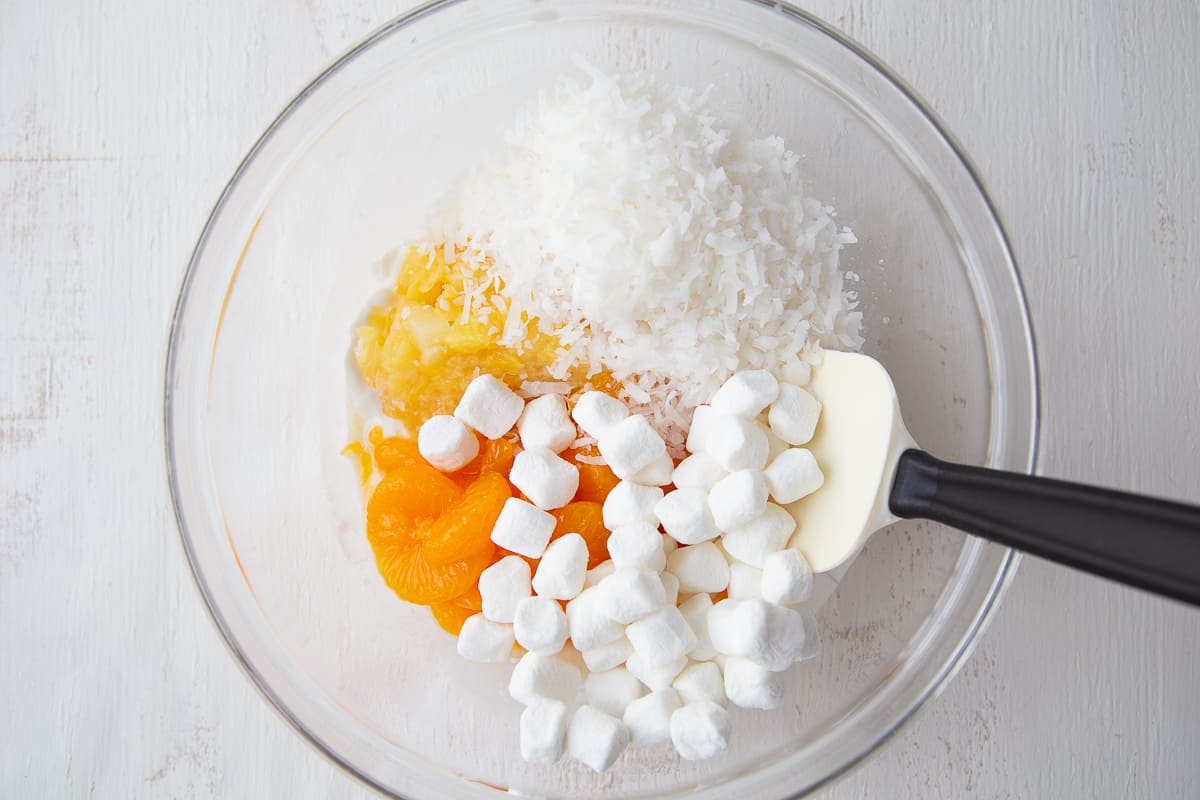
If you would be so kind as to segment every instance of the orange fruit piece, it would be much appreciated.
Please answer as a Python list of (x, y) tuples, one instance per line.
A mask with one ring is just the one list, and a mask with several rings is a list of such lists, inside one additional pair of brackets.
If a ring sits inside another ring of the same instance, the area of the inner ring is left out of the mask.
[(451, 479), (460, 485), (467, 486), (483, 474), (490, 471), (506, 476), (511, 469), (515, 456), (515, 444), (508, 439), (488, 440), (479, 437), (481, 441), (479, 453), (473, 460), (460, 470), (450, 475)]
[(376, 549), (377, 566), (389, 587), (404, 601), (425, 605), (443, 603), (468, 591), (477, 581), (480, 574), (491, 563), (494, 547), (490, 545), (484, 551), (462, 560), (433, 565), (425, 558), (419, 538), (397, 535)]
[(601, 503), (592, 501), (575, 501), (551, 512), (557, 522), (552, 536), (552, 540), (568, 533), (577, 533), (585, 540), (589, 553), (588, 569), (593, 568), (609, 558), (607, 543), (609, 532), (604, 526)]
[(425, 463), (419, 454), (416, 440), (397, 437), (389, 437), (381, 440), (374, 446), (374, 457), (376, 465), (380, 470), (387, 472), (412, 462)]
[(490, 554), (495, 547), (489, 537), (502, 508), (511, 495), (509, 483), (502, 475), (489, 471), (484, 473), (468, 487), (460, 500), (446, 508), (424, 533), (422, 552), (425, 559), (434, 565), (470, 558), (486, 551)]
[(464, 492), (455, 483), (432, 467), (420, 462), (408, 461), (388, 471), (372, 493), (367, 505), (368, 538), (380, 530), (395, 531), (410, 529), (419, 520), (436, 518), (446, 508), (460, 499)]
[(468, 618), (481, 611), (482, 601), (477, 585), (463, 595), (446, 602), (431, 606), (431, 610), (435, 620), (447, 633), (457, 636), (461, 630), (463, 624)]
[(602, 503), (619, 481), (617, 477), (607, 465), (599, 464), (578, 463), (579, 475), (579, 487), (574, 498), (577, 501), (586, 501)]

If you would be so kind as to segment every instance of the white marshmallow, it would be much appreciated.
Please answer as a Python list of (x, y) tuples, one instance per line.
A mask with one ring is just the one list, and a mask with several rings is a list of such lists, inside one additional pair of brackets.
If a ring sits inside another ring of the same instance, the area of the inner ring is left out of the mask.
[(706, 593), (697, 593), (688, 598), (679, 606), (679, 610), (696, 636), (697, 642), (690, 655), (692, 659), (699, 661), (712, 660), (718, 653), (713, 646), (708, 634), (708, 615), (713, 606), (710, 595)]
[(572, 412), (572, 416), (576, 424), (589, 436), (598, 439), (611, 427), (629, 416), (628, 409), (621, 401), (602, 392), (592, 391), (580, 396)]
[(582, 590), (586, 576), (589, 553), (585, 540), (578, 533), (567, 533), (551, 542), (544, 551), (532, 581), (532, 588), (539, 596), (562, 600), (571, 600)]
[(667, 493), (655, 506), (655, 514), (668, 534), (681, 544), (695, 544), (715, 538), (720, 533), (709, 509), (707, 492), (698, 488), (682, 488)]
[(680, 591), (686, 594), (701, 592), (720, 592), (728, 586), (730, 571), (729, 564), (716, 545), (712, 541), (699, 544), (679, 548), (668, 557), (666, 569), (678, 579)]
[(588, 670), (592, 672), (601, 672), (615, 668), (625, 663), (634, 650), (626, 637), (622, 637), (613, 642), (588, 650), (582, 651), (581, 655)]
[(778, 455), (786, 450), (790, 447), (789, 443), (784, 440), (777, 435), (764, 423), (760, 421), (758, 424), (759, 429), (763, 431), (768, 440), (768, 455), (767, 464), (771, 463)]
[(623, 720), (631, 732), (631, 744), (640, 747), (649, 747), (670, 739), (670, 717), (681, 705), (679, 694), (673, 689), (667, 688), (652, 692), (630, 703), (625, 709)]
[(708, 614), (708, 624), (710, 639), (719, 653), (748, 659), (771, 671), (782, 671), (794, 662), (815, 654), (815, 647), (806, 641), (812, 637), (809, 632), (813, 624), (797, 611), (772, 605), (756, 599), (742, 600), (728, 599), (716, 604)]
[(457, 418), (447, 415), (439, 415), (429, 418), (420, 428), (418, 434), (418, 452), (431, 465), (442, 472), (452, 472), (461, 468), (475, 458), (479, 451), (479, 442), (475, 435)]
[(567, 604), (566, 609), (570, 638), (575, 648), (581, 651), (588, 651), (614, 642), (623, 637), (623, 627), (608, 616), (601, 586), (597, 585), (585, 589)]
[(710, 456), (703, 452), (699, 452), (691, 455), (681, 461), (674, 469), (671, 481), (677, 488), (695, 487), (707, 491), (728, 472)]
[(724, 677), (724, 691), (730, 703), (743, 708), (770, 710), (777, 708), (782, 700), (783, 692), (782, 673), (769, 671), (749, 660), (736, 657), (726, 659), (723, 667)]
[[(669, 572), (660, 572), (660, 579), (663, 584), (666, 597), (666, 606), (673, 607), (678, 605), (679, 586), (680, 586), (677, 576)], [(662, 537), (662, 541), (674, 541), (667, 537)]]
[(719, 530), (728, 531), (743, 526), (752, 521), (764, 512), (768, 499), (769, 492), (766, 480), (760, 471), (748, 469), (742, 469), (731, 473), (716, 483), (709, 492), (708, 503), (714, 520)]
[(524, 401), (499, 380), (491, 375), (481, 375), (470, 382), (455, 409), (454, 416), (471, 428), (489, 439), (499, 439), (512, 428), (524, 409)]
[(771, 429), (781, 438), (793, 445), (803, 445), (810, 441), (815, 431), (821, 411), (821, 403), (808, 392), (800, 387), (785, 383), (780, 385), (778, 398), (773, 402), (768, 413), (768, 419)]
[(643, 664), (651, 668), (664, 666), (691, 652), (697, 643), (696, 636), (678, 609), (673, 606), (666, 606), (628, 625), (625, 632), (627, 637)]
[(767, 370), (748, 370), (733, 374), (713, 396), (709, 404), (719, 412), (748, 419), (752, 419), (775, 400), (779, 394), (780, 387), (775, 377)]
[(663, 607), (666, 601), (665, 589), (656, 572), (630, 568), (618, 568), (614, 573), (599, 584), (594, 590), (599, 593), (601, 609), (608, 618), (618, 623), (627, 625)]
[(545, 550), (555, 527), (556, 519), (550, 514), (518, 498), (509, 498), (505, 503), (494, 525), (490, 538), (495, 544), (508, 551), (532, 558), (540, 558)]
[(716, 429), (720, 426), (723, 415), (707, 405), (702, 405), (695, 408), (688, 432), (685, 448), (692, 454), (704, 452)]
[(560, 395), (545, 395), (528, 402), (517, 423), (522, 446), (528, 449), (545, 449), (558, 454), (571, 445), (577, 437), (577, 430), (570, 418), (565, 399)]
[(634, 474), (631, 479), (634, 483), (650, 486), (663, 486), (671, 483), (674, 467), (674, 463), (668, 454), (664, 454)]
[(509, 684), (509, 694), (514, 700), (527, 705), (538, 699), (554, 699), (569, 705), (573, 704), (580, 688), (581, 678), (579, 670), (559, 656), (543, 656), (533, 653), (526, 653), (513, 668)]
[(585, 587), (589, 587), (597, 585), (605, 578), (612, 574), (616, 568), (615, 564), (609, 559), (588, 570), (585, 577)]
[(767, 556), (785, 547), (796, 527), (796, 521), (789, 512), (777, 505), (768, 502), (762, 514), (748, 523), (726, 531), (720, 541), (723, 548), (738, 561), (757, 567), (762, 567)]
[(639, 654), (634, 652), (626, 662), (626, 668), (652, 691), (668, 688), (674, 679), (688, 664), (688, 659), (685, 655), (660, 667), (651, 667), (647, 665)]
[(624, 480), (632, 479), (640, 470), (650, 465), (666, 453), (665, 444), (660, 436), (650, 425), (644, 416), (633, 415), (610, 426), (598, 437), (597, 444), (600, 453), (611, 470), (620, 478)]
[(722, 752), (728, 747), (731, 725), (728, 713), (722, 706), (711, 702), (701, 702), (683, 706), (674, 712), (671, 719), (671, 739), (679, 755), (686, 760), (698, 760), (710, 758)]
[(727, 702), (724, 686), (724, 680), (721, 667), (712, 661), (693, 661), (675, 679), (672, 684), (685, 704), (697, 703), (706, 701), (723, 705)]
[(557, 601), (544, 597), (527, 597), (518, 603), (513, 624), (513, 631), (516, 641), (528, 651), (545, 656), (553, 655), (562, 649), (568, 636), (568, 623), (565, 613)]
[(618, 569), (627, 568), (643, 569), (658, 572), (664, 568), (666, 559), (663, 547), (663, 537), (656, 525), (644, 523), (630, 523), (614, 528), (606, 541), (610, 558)]
[(645, 486), (629, 481), (620, 481), (614, 486), (605, 499), (602, 506), (602, 514), (604, 526), (611, 531), (622, 525), (643, 522), (657, 526), (658, 520), (654, 512), (655, 506), (664, 496), (663, 489), (653, 486)]
[(792, 605), (804, 602), (812, 595), (814, 576), (810, 565), (801, 553), (795, 549), (785, 549), (771, 554), (764, 559), (761, 580), (761, 588), (763, 599), (775, 605)]
[(526, 449), (516, 455), (509, 476), (511, 483), (542, 510), (550, 510), (561, 507), (571, 501), (578, 489), (579, 479), (578, 467), (545, 449)]
[(530, 568), (527, 562), (516, 556), (506, 556), (484, 570), (479, 577), (478, 586), (482, 600), (482, 615), (493, 622), (506, 623), (513, 623), (518, 604), (531, 594)]
[(487, 620), (483, 614), (475, 614), (464, 621), (457, 640), (457, 651), (464, 659), (480, 662), (496, 662), (505, 661), (510, 657), (514, 639), (513, 626)]
[(760, 599), (762, 595), (761, 584), (762, 570), (740, 562), (736, 562), (730, 565), (730, 578), (727, 592), (730, 599), (739, 600)]
[(629, 744), (630, 735), (628, 729), (623, 722), (591, 706), (584, 705), (576, 711), (568, 727), (566, 751), (570, 757), (598, 772), (607, 771)]
[(815, 458), (809, 450), (801, 448), (789, 448), (775, 458), (764, 472), (771, 496), (779, 503), (786, 504), (801, 499), (823, 486), (824, 476)]
[(560, 758), (563, 752), (568, 719), (568, 708), (563, 702), (551, 699), (535, 699), (525, 708), (520, 717), (519, 730), (519, 741), (522, 758), (528, 763), (543, 764), (553, 764)]
[(704, 451), (726, 470), (731, 472), (744, 469), (761, 470), (766, 464), (769, 447), (766, 435), (754, 421), (720, 414), (712, 423), (712, 431), (704, 437), (705, 447)]
[(618, 667), (606, 671), (590, 673), (584, 680), (584, 690), (587, 703), (607, 714), (620, 718), (628, 705), (645, 694), (645, 689), (639, 680), (625, 668)]

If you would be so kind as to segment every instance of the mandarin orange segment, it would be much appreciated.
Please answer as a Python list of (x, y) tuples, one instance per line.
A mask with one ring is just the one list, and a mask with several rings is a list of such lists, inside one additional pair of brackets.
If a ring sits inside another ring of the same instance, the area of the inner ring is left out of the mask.
[(418, 541), (412, 539), (409, 547), (398, 550), (396, 556), (388, 559), (377, 557), (377, 564), (387, 584), (403, 600), (417, 604), (430, 605), (445, 602), (463, 594), (473, 586), (484, 569), (490, 565), (494, 547), (490, 542), (487, 549), (468, 558), (443, 564), (432, 564), (426, 559)]
[(513, 442), (507, 439), (489, 440), (480, 437), (480, 452), (470, 463), (449, 477), (460, 485), (465, 486), (476, 480), (479, 476), (489, 471), (507, 476), (512, 466), (515, 456), (515, 446)]
[(577, 501), (586, 501), (602, 503), (619, 481), (617, 477), (607, 465), (597, 464), (579, 463), (579, 487), (574, 498)]
[(459, 487), (435, 469), (425, 464), (410, 462), (387, 472), (372, 493), (367, 508), (368, 537), (374, 529), (395, 530), (412, 525), (421, 520), (437, 518), (447, 507), (459, 500), (463, 493)]
[(425, 559), (433, 564), (447, 563), (471, 557), (486, 550), (490, 553), (494, 546), (490, 539), (491, 531), (505, 503), (511, 496), (510, 484), (502, 475), (488, 471), (469, 486), (460, 500), (446, 508), (428, 530), (422, 549)]
[(460, 633), (462, 627), (467, 619), (480, 612), (457, 605), (454, 601), (439, 603), (431, 606), (432, 615), (440, 627), (449, 634), (456, 636)]
[(601, 503), (590, 501), (575, 501), (551, 512), (557, 521), (551, 539), (555, 539), (568, 533), (577, 533), (585, 540), (589, 553), (588, 569), (593, 568), (609, 558), (607, 543), (609, 533), (603, 523)]
[(425, 463), (418, 453), (416, 440), (397, 437), (388, 437), (377, 442), (374, 447), (374, 457), (376, 465), (379, 469), (386, 472), (413, 462), (420, 463)]

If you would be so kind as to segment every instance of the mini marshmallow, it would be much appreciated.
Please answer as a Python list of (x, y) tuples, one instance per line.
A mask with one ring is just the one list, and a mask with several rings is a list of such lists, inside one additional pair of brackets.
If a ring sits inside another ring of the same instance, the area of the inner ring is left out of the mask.
[(824, 476), (815, 458), (809, 450), (801, 448), (789, 448), (775, 458), (764, 472), (771, 496), (779, 503), (790, 503), (805, 497), (821, 487), (824, 481)]
[(675, 679), (672, 684), (685, 704), (697, 703), (706, 701), (723, 705), (727, 702), (721, 666), (711, 661), (691, 662)]
[(663, 537), (656, 525), (644, 523), (633, 523), (619, 526), (613, 529), (607, 540), (607, 546), (610, 558), (618, 569), (627, 568), (643, 569), (658, 572), (664, 568), (666, 559), (663, 547)]
[(527, 597), (518, 604), (514, 617), (513, 630), (517, 643), (530, 652), (545, 656), (553, 655), (561, 650), (568, 636), (568, 623), (566, 615), (557, 601), (546, 597)]
[(619, 568), (595, 588), (600, 598), (600, 607), (605, 615), (615, 622), (627, 625), (663, 607), (666, 601), (665, 589), (656, 572), (631, 568)]
[(570, 757), (598, 772), (607, 771), (629, 744), (630, 732), (623, 722), (589, 705), (584, 705), (576, 711), (568, 727), (566, 741), (566, 751)]
[(513, 626), (488, 620), (483, 614), (475, 614), (464, 621), (457, 640), (457, 652), (465, 659), (478, 662), (499, 662), (507, 660), (510, 656), (514, 640)]
[(713, 396), (709, 404), (720, 413), (752, 419), (775, 400), (779, 396), (780, 387), (775, 377), (767, 370), (748, 370), (733, 374)]
[(558, 656), (543, 656), (533, 653), (526, 653), (513, 668), (509, 684), (509, 694), (515, 700), (527, 706), (537, 699), (554, 699), (570, 705), (574, 702), (581, 685), (581, 677), (578, 669)]
[(560, 758), (563, 752), (568, 719), (568, 708), (563, 702), (551, 699), (535, 699), (525, 708), (520, 717), (519, 730), (519, 741), (522, 758), (528, 763), (543, 764), (553, 764)]
[(786, 549), (771, 554), (764, 559), (761, 580), (762, 598), (768, 602), (777, 605), (791, 605), (804, 602), (812, 595), (814, 576), (810, 565), (801, 553), (794, 549)]
[(668, 688), (654, 691), (630, 703), (625, 709), (623, 720), (631, 732), (631, 743), (636, 746), (649, 747), (670, 739), (670, 720), (672, 715), (681, 705), (679, 694), (673, 689)]
[(680, 756), (686, 760), (698, 760), (710, 758), (722, 752), (727, 748), (731, 731), (731, 722), (727, 711), (720, 705), (710, 702), (702, 702), (685, 705), (673, 713), (670, 726), (672, 742)]
[(746, 525), (762, 514), (765, 510), (769, 494), (767, 482), (762, 472), (750, 469), (742, 469), (733, 472), (716, 483), (710, 490), (708, 496), (708, 504), (714, 520), (719, 530), (728, 531)]
[(821, 411), (821, 404), (814, 396), (800, 387), (785, 383), (780, 385), (778, 398), (773, 402), (768, 413), (768, 421), (771, 428), (778, 436), (793, 445), (803, 445), (810, 441), (815, 431)]
[(664, 454), (648, 465), (639, 470), (632, 476), (631, 480), (636, 483), (649, 486), (663, 486), (671, 483), (674, 467), (674, 463), (668, 454)]
[(668, 534), (681, 544), (695, 544), (715, 538), (720, 532), (709, 509), (707, 492), (698, 488), (682, 488), (667, 493), (655, 506), (655, 514)]
[(556, 509), (570, 502), (579, 487), (579, 468), (544, 448), (524, 450), (516, 455), (509, 474), (509, 481), (538, 507), (544, 510)]
[(598, 439), (611, 427), (629, 416), (628, 409), (621, 401), (602, 392), (590, 391), (580, 396), (572, 412), (572, 416), (576, 424), (589, 436)]
[(479, 577), (478, 586), (482, 601), (482, 615), (493, 622), (506, 623), (513, 623), (518, 604), (531, 594), (530, 568), (527, 562), (516, 556), (506, 556), (484, 570)]
[(762, 430), (768, 441), (768, 453), (767, 464), (771, 463), (778, 455), (788, 449), (791, 445), (773, 432), (767, 425), (760, 421), (758, 424), (759, 429)]
[[(660, 579), (664, 586), (664, 590), (666, 597), (666, 605), (670, 607), (674, 607), (678, 605), (679, 586), (679, 579), (673, 574), (665, 571), (660, 573)], [(661, 537), (664, 542), (671, 541), (670, 537)]]
[(540, 558), (545, 550), (555, 527), (556, 519), (550, 514), (518, 498), (509, 498), (505, 503), (495, 523), (490, 537), (492, 542), (504, 549), (531, 558)]
[(581, 655), (588, 670), (592, 672), (601, 672), (615, 668), (625, 663), (633, 652), (632, 646), (627, 638), (623, 636), (613, 642), (588, 650), (582, 651)]
[(608, 616), (601, 585), (597, 585), (584, 590), (567, 604), (566, 609), (570, 638), (575, 648), (585, 652), (614, 642), (623, 637), (623, 627)]
[(720, 414), (712, 423), (712, 431), (704, 436), (704, 451), (726, 470), (731, 472), (744, 469), (761, 470), (766, 464), (769, 447), (766, 435), (754, 421)]
[(652, 691), (656, 691), (669, 688), (673, 680), (688, 664), (688, 656), (681, 656), (676, 660), (658, 667), (651, 667), (647, 665), (638, 653), (634, 652), (626, 662), (626, 668)]
[(640, 681), (626, 669), (620, 667), (601, 672), (593, 672), (584, 679), (584, 690), (587, 703), (607, 714), (620, 718), (624, 713), (628, 705), (644, 695), (646, 691)]
[(724, 676), (723, 689), (730, 703), (742, 708), (769, 710), (777, 708), (782, 700), (783, 692), (782, 673), (769, 671), (749, 660), (735, 657), (726, 658), (723, 668)]
[(673, 606), (666, 606), (628, 625), (625, 632), (641, 662), (652, 669), (666, 665), (691, 652), (697, 642), (697, 637), (677, 608)]
[(710, 639), (719, 653), (748, 659), (770, 671), (782, 671), (794, 662), (815, 654), (815, 647), (805, 640), (815, 637), (814, 624), (797, 611), (772, 605), (757, 599), (742, 600), (728, 599), (716, 604), (709, 612), (708, 623)]
[(695, 408), (686, 441), (686, 449), (692, 454), (704, 452), (716, 429), (720, 426), (723, 415), (707, 405), (702, 405)]
[(679, 610), (696, 636), (697, 642), (690, 655), (693, 660), (704, 661), (713, 659), (717, 654), (709, 637), (708, 628), (708, 615), (713, 606), (710, 595), (706, 593), (696, 593), (679, 605)]
[(698, 452), (687, 457), (676, 466), (672, 474), (671, 482), (678, 488), (695, 487), (707, 491), (728, 472), (710, 456), (702, 452)]
[(589, 587), (597, 585), (615, 571), (616, 567), (611, 560), (606, 560), (586, 572), (584, 587)]
[(583, 589), (587, 568), (589, 553), (585, 540), (578, 533), (568, 533), (551, 542), (543, 553), (532, 581), (532, 588), (539, 596), (560, 600), (571, 600)]
[(729, 564), (716, 545), (710, 542), (678, 548), (667, 559), (666, 569), (678, 579), (680, 591), (686, 594), (723, 591), (728, 586), (730, 574)]
[(650, 465), (666, 453), (665, 444), (660, 436), (650, 425), (644, 416), (632, 415), (610, 426), (598, 437), (597, 446), (607, 465), (618, 477), (624, 480), (630, 479), (642, 469)]
[(736, 562), (730, 565), (730, 578), (727, 592), (730, 599), (738, 600), (751, 599), (759, 599), (762, 595), (761, 585), (762, 577), (762, 570), (740, 562)]
[(620, 481), (612, 489), (603, 502), (602, 513), (604, 526), (611, 531), (622, 525), (643, 522), (657, 526), (658, 522), (654, 509), (656, 505), (664, 496), (663, 490), (655, 486), (645, 486), (629, 481)]
[(442, 472), (452, 472), (461, 468), (475, 458), (479, 451), (479, 442), (475, 435), (457, 418), (449, 415), (439, 415), (429, 418), (420, 428), (418, 434), (418, 452), (431, 465)]
[(490, 374), (477, 377), (468, 385), (454, 411), (454, 416), (471, 428), (489, 439), (499, 439), (512, 428), (524, 409), (524, 401), (502, 382)]
[(762, 567), (767, 556), (785, 547), (796, 527), (796, 523), (791, 514), (778, 505), (767, 503), (763, 513), (749, 523), (726, 531), (720, 541), (726, 552), (739, 561), (757, 567)]
[(577, 430), (570, 418), (565, 399), (560, 395), (545, 395), (528, 402), (517, 423), (522, 446), (528, 449), (545, 449), (558, 454), (571, 445), (577, 437)]

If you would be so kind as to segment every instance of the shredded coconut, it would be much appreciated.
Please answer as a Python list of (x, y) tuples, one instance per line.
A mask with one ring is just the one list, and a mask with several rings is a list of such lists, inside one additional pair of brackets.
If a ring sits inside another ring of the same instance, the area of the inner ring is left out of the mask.
[(519, 347), (529, 319), (563, 344), (550, 371), (558, 379), (580, 364), (592, 375), (607, 369), (624, 387), (624, 398), (635, 412), (646, 414), (677, 451), (694, 407), (703, 404), (734, 371), (763, 368), (792, 383), (807, 383), (809, 365), (819, 362), (821, 348), (858, 349), (862, 317), (838, 267), (840, 249), (856, 240), (850, 230), (835, 223), (832, 208), (804, 195), (797, 157), (778, 136), (755, 138), (738, 119), (720, 110), (706, 92), (661, 84), (639, 76), (609, 77), (581, 64), (591, 78), (587, 85), (565, 78), (521, 118), (509, 138), (511, 153), (473, 172), (445, 207), (433, 231), (499, 287), (507, 302), (508, 319), (501, 336), (504, 343)]

